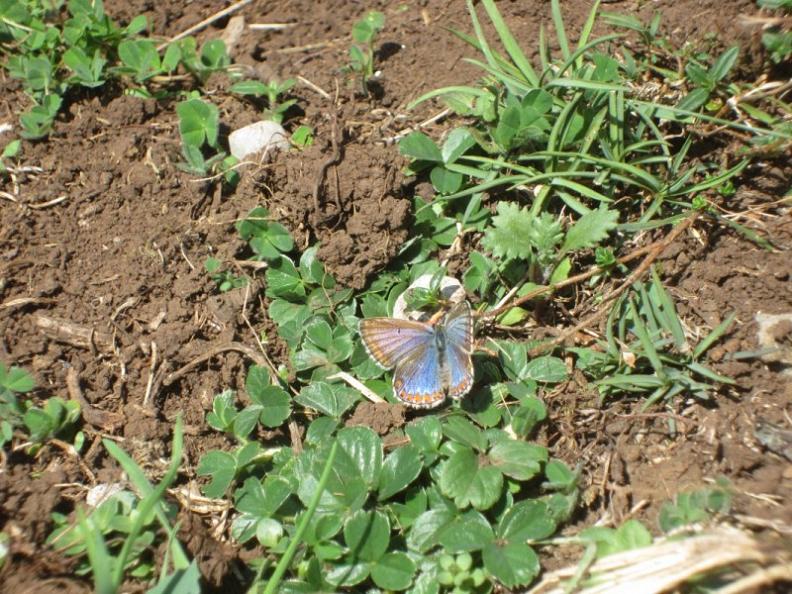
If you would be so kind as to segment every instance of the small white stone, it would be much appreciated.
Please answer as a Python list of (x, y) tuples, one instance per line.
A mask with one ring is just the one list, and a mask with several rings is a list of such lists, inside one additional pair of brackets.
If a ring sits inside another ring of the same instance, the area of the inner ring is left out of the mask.
[[(433, 276), (432, 274), (424, 274), (416, 279), (406, 290), (398, 296), (394, 304), (393, 318), (417, 321), (423, 321), (431, 317), (431, 312), (417, 311), (407, 311), (407, 304), (405, 296), (411, 290), (417, 288), (429, 289)], [(442, 298), (453, 303), (461, 302), (466, 296), (465, 291), (460, 281), (453, 277), (445, 276), (440, 282), (440, 291)]]
[(94, 509), (114, 495), (124, 490), (122, 483), (100, 483), (88, 490), (86, 497), (86, 503)]
[(290, 146), (287, 133), (278, 122), (266, 121), (259, 121), (234, 131), (229, 136), (229, 145), (231, 154), (238, 159), (241, 160), (248, 156), (262, 151), (281, 150), (287, 150)]

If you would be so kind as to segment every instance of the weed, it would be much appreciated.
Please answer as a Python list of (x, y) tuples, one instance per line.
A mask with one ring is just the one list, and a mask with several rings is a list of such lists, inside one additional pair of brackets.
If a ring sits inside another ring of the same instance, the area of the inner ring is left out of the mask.
[(209, 274), (212, 280), (218, 285), (218, 289), (223, 292), (247, 286), (248, 279), (243, 276), (237, 276), (228, 270), (221, 270), (222, 263), (218, 260), (209, 256), (204, 263), (204, 267)]
[(163, 478), (155, 487), (150, 484), (139, 466), (112, 441), (105, 439), (103, 443), (107, 451), (123, 468), (139, 495), (123, 490), (110, 495), (88, 515), (81, 508), (76, 511), (77, 522), (71, 525), (65, 516), (59, 513), (52, 514), (57, 528), (48, 537), (47, 543), (70, 556), (80, 557), (77, 574), (92, 573), (96, 592), (110, 594), (118, 591), (126, 574), (140, 579), (153, 577), (157, 565), (149, 550), (156, 541), (156, 524), (160, 525), (168, 537), (158, 584), (151, 592), (169, 592), (177, 583), (186, 591), (199, 592), (199, 572), (195, 560), (191, 564), (175, 536), (176, 530), (173, 526), (176, 508), (165, 504), (163, 498), (166, 490), (174, 481), (181, 463), (183, 439), (181, 417), (175, 423), (171, 461)]
[(238, 82), (231, 86), (230, 91), (235, 93), (257, 97), (265, 97), (267, 101), (267, 108), (262, 115), (264, 119), (281, 123), (285, 120), (287, 111), (296, 103), (296, 99), (282, 100), (282, 96), (286, 94), (296, 83), (296, 79), (288, 79), (282, 82), (273, 79), (269, 83), (265, 83), (258, 81), (250, 80)]
[(66, 401), (58, 397), (53, 397), (46, 400), (41, 408), (28, 401), (20, 400), (18, 396), (34, 389), (34, 379), (22, 369), (16, 367), (6, 368), (0, 361), (0, 448), (12, 441), (16, 429), (22, 430), (26, 435), (26, 440), (31, 444), (27, 450), (29, 454), (35, 454), (49, 439), (58, 438), (73, 441), (77, 434), (77, 423), (80, 417), (80, 406), (72, 400)]
[(347, 67), (348, 71), (356, 74), (360, 83), (363, 94), (367, 96), (369, 92), (369, 82), (374, 75), (374, 49), (376, 36), (384, 28), (385, 18), (383, 13), (376, 11), (370, 11), (367, 15), (355, 23), (352, 30), (352, 36), (355, 43), (349, 49), (349, 63)]
[(606, 329), (606, 340), (600, 342), (598, 348), (571, 348), (578, 356), (578, 367), (595, 380), (603, 398), (622, 393), (648, 394), (643, 409), (660, 400), (668, 401), (681, 394), (707, 400), (716, 383), (731, 385), (733, 381), (714, 372), (699, 362), (709, 347), (727, 331), (734, 318), (733, 314), (729, 316), (693, 348), (689, 342), (672, 300), (663, 287), (655, 271), (650, 284), (636, 283), (631, 291), (612, 306)]
[[(777, 64), (785, 63), (792, 55), (792, 31), (776, 23), (772, 23), (762, 35), (762, 42), (766, 50), (769, 52), (771, 60)], [(758, 0), (758, 6), (771, 10), (782, 11), (787, 17), (792, 13), (792, 1), (788, 0)]]
[(4, 160), (9, 159), (15, 157), (19, 154), (21, 143), (19, 139), (13, 140), (8, 143), (0, 154), (0, 174), (6, 173), (9, 170)]
[(140, 36), (147, 26), (146, 17), (137, 15), (126, 27), (119, 27), (105, 14), (102, 0), (72, 0), (67, 3), (66, 19), (62, 18), (60, 11), (41, 3), (9, 0), (3, 5), (3, 18), (0, 22), (0, 41), (9, 46), (10, 52), (4, 65), (10, 76), (21, 80), (24, 89), (35, 105), (20, 117), (23, 138), (37, 139), (48, 135), (67, 93), (78, 87), (93, 89), (103, 86), (110, 79), (130, 79), (136, 85), (144, 85), (131, 92), (144, 97), (160, 96), (152, 87), (179, 79), (176, 74), (180, 67), (201, 85), (214, 72), (227, 71), (231, 62), (222, 40), (209, 40), (198, 53), (195, 38), (189, 37), (169, 45), (162, 56), (153, 41)]
[(229, 155), (219, 147), (218, 139), (219, 129), (219, 112), (216, 106), (199, 98), (195, 97), (181, 102), (176, 105), (176, 111), (179, 118), (179, 129), (182, 142), (182, 154), (186, 161), (178, 166), (182, 169), (192, 174), (204, 176), (217, 173), (221, 174), (229, 185), (235, 185), (239, 178), (238, 173), (232, 167), (238, 162), (234, 157)]

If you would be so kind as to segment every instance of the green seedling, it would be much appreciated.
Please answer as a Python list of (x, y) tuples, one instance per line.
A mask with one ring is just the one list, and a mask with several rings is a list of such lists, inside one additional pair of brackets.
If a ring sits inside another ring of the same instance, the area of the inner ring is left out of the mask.
[(195, 175), (204, 176), (211, 174), (222, 175), (226, 183), (232, 186), (239, 182), (239, 174), (234, 170), (237, 160), (219, 147), (218, 139), (219, 129), (219, 112), (216, 106), (199, 98), (192, 98), (176, 104), (176, 111), (179, 118), (179, 129), (182, 142), (182, 151), (185, 161), (178, 165), (182, 170)]
[[(76, 511), (76, 523), (69, 523), (68, 518), (59, 513), (53, 514), (56, 528), (48, 538), (47, 543), (66, 554), (80, 559), (77, 571), (80, 575), (92, 574), (96, 593), (109, 594), (117, 592), (126, 576), (141, 578), (151, 578), (159, 566), (159, 582), (153, 591), (166, 593), (177, 583), (186, 591), (199, 592), (200, 574), (195, 563), (190, 563), (176, 537), (176, 530), (173, 526), (177, 509), (163, 501), (166, 490), (174, 481), (182, 461), (182, 422), (180, 416), (175, 423), (171, 462), (159, 485), (152, 486), (139, 466), (111, 440), (104, 440), (103, 445), (122, 467), (133, 484), (138, 495), (126, 490), (111, 495), (88, 514), (82, 508)], [(161, 566), (152, 555), (153, 546), (157, 540), (156, 524), (160, 525), (167, 537), (164, 560)]]
[(9, 142), (0, 154), (0, 174), (6, 173), (8, 170), (5, 160), (13, 158), (19, 154), (21, 146), (21, 142), (17, 139)]
[(713, 516), (726, 514), (730, 511), (733, 489), (725, 478), (717, 479), (717, 486), (690, 492), (685, 492), (677, 494), (673, 502), (665, 502), (661, 508), (658, 520), (660, 527), (664, 532), (668, 533), (709, 521)]
[(300, 149), (306, 148), (312, 146), (314, 142), (314, 130), (310, 126), (304, 125), (300, 125), (293, 131), (291, 139), (291, 144)]
[(370, 11), (367, 15), (355, 23), (352, 30), (352, 36), (355, 43), (349, 48), (349, 56), (350, 60), (347, 70), (356, 74), (360, 82), (363, 94), (368, 95), (369, 91), (368, 84), (374, 75), (374, 48), (377, 35), (384, 28), (385, 18), (383, 13), (376, 11)]
[(250, 247), (255, 254), (254, 259), (273, 262), (294, 250), (294, 242), (289, 232), (282, 224), (272, 221), (268, 211), (262, 207), (257, 207), (252, 210), (245, 219), (237, 224), (237, 229), (241, 238), (249, 242)]
[(22, 369), (17, 367), (8, 368), (0, 361), (0, 447), (11, 441), (14, 429), (23, 425), (23, 418), (27, 408), (24, 402), (20, 402), (19, 395), (32, 391), (35, 386), (32, 376)]
[(230, 91), (238, 94), (259, 97), (265, 97), (267, 101), (267, 109), (263, 111), (263, 119), (274, 121), (281, 124), (286, 118), (286, 113), (298, 101), (294, 99), (283, 100), (282, 96), (286, 94), (296, 83), (296, 79), (288, 79), (282, 82), (273, 79), (269, 83), (265, 83), (258, 81), (250, 80), (238, 82), (231, 86)]
[[(762, 35), (762, 42), (766, 50), (769, 52), (771, 60), (777, 64), (785, 63), (792, 55), (792, 31), (788, 26), (773, 24), (766, 28)], [(792, 0), (758, 0), (758, 5), (763, 8), (770, 10), (781, 11), (783, 16), (788, 17), (792, 12)]]
[(222, 270), (222, 263), (218, 260), (209, 256), (204, 263), (204, 267), (209, 274), (212, 280), (218, 285), (218, 289), (222, 292), (226, 292), (235, 289), (245, 287), (248, 283), (248, 279), (243, 276), (236, 276), (229, 270)]
[(707, 351), (728, 329), (734, 318), (733, 313), (695, 345), (691, 345), (680, 321), (673, 302), (663, 286), (655, 271), (649, 286), (639, 283), (612, 307), (606, 330), (606, 341), (601, 344), (602, 351), (585, 348), (569, 349), (579, 355), (578, 367), (594, 379), (603, 398), (622, 393), (647, 394), (644, 409), (661, 400), (669, 403), (676, 397), (682, 394), (708, 401), (717, 384), (733, 384), (732, 380), (713, 372), (700, 361)]

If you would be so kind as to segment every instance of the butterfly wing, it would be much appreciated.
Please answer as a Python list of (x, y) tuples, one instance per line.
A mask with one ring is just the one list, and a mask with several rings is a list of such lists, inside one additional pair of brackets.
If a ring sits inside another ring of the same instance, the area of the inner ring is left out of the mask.
[(464, 301), (452, 307), (445, 319), (442, 330), (445, 334), (445, 346), (443, 363), (445, 370), (444, 376), (447, 382), (446, 388), (449, 396), (456, 398), (461, 398), (471, 389), (474, 379), (474, 371), (471, 356), (473, 348), (473, 319), (470, 305)]
[(364, 345), (371, 356), (378, 364), (387, 369), (396, 367), (397, 363), (406, 359), (409, 355), (428, 341), (432, 341), (434, 337), (434, 329), (427, 324), (390, 318), (373, 318), (361, 320), (359, 328)]
[(441, 372), (440, 355), (434, 328), (429, 336), (423, 340), (401, 361), (397, 363), (394, 373), (393, 380), (394, 393), (398, 399), (411, 406), (419, 408), (434, 408), (443, 402), (445, 398), (444, 384)]

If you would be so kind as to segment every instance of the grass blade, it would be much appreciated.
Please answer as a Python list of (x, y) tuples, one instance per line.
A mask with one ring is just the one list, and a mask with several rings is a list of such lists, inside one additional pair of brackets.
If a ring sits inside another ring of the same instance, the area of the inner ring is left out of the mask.
[(716, 341), (722, 336), (731, 325), (736, 317), (736, 312), (733, 312), (715, 328), (697, 345), (692, 354), (693, 359), (696, 360), (704, 354), (712, 345)]
[(559, 0), (551, 0), (551, 6), (552, 18), (555, 26), (557, 39), (564, 59), (567, 60), (570, 56), (570, 51), (561, 12)]
[(316, 491), (313, 496), (306, 511), (301, 518), (300, 523), (285, 552), (281, 558), (268, 582), (263, 594), (275, 594), (286, 571), (290, 564), (314, 514), (319, 504), (331, 472), (338, 448), (338, 441), (334, 440), (329, 452), (325, 465), (320, 476)]
[(497, 32), (504, 47), (515, 65), (520, 71), (524, 78), (524, 80), (534, 87), (539, 86), (539, 80), (536, 73), (506, 24), (502, 18), (493, 0), (482, 0), (482, 4)]

